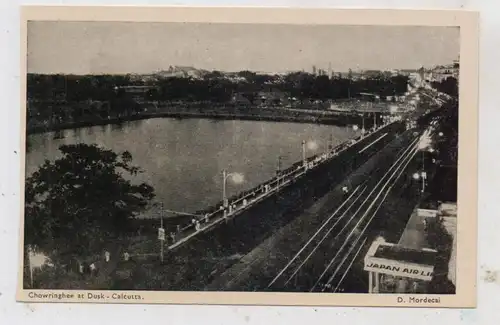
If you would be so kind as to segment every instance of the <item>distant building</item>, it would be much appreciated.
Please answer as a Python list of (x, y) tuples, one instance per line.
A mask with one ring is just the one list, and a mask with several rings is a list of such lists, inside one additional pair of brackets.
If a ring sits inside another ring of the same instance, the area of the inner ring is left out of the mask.
[(116, 86), (115, 88), (115, 92), (117, 92), (121, 90), (128, 94), (130, 94), (133, 99), (138, 100), (142, 100), (144, 99), (146, 94), (152, 90), (158, 90), (158, 86), (151, 86), (143, 85), (141, 86), (131, 85), (129, 86)]
[(458, 78), (458, 71), (459, 69), (454, 67), (453, 65), (447, 65), (445, 66), (439, 66), (433, 69), (430, 74), (429, 76), (431, 81), (435, 81), (440, 82), (450, 77)]
[(155, 73), (156, 77), (166, 78), (173, 77), (186, 78), (190, 77), (192, 78), (199, 79), (203, 77), (207, 72), (207, 71), (194, 68), (195, 67), (179, 66), (170, 66), (169, 69), (165, 70), (161, 70)]
[(363, 71), (363, 76), (367, 78), (370, 78), (379, 76), (383, 73), (379, 70), (367, 70)]
[(232, 97), (231, 98), (230, 102), (233, 104), (245, 106), (247, 106), (251, 105), (251, 101), (241, 93), (234, 93)]
[(260, 92), (257, 93), (256, 104), (261, 105), (268, 106), (281, 105), (285, 105), (289, 104), (290, 101), (286, 93), (276, 90), (270, 90), (272, 91)]
[(430, 70), (426, 75), (426, 79), (430, 81), (439, 82), (443, 81), (450, 77), (454, 78), (459, 79), (459, 74), (460, 66), (459, 59), (455, 59), (452, 64), (437, 66)]

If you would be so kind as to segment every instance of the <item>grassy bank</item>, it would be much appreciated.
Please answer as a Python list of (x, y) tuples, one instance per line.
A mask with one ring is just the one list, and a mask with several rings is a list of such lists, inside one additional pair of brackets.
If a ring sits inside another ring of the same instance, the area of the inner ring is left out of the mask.
[[(334, 112), (322, 110), (311, 110), (276, 108), (248, 107), (241, 107), (223, 106), (215, 108), (199, 107), (195, 106), (191, 107), (154, 106), (150, 104), (141, 105), (140, 110), (126, 115), (101, 117), (97, 115), (90, 115), (77, 118), (66, 117), (57, 121), (38, 120), (34, 117), (29, 119), (27, 125), (27, 134), (33, 134), (77, 128), (111, 124), (119, 124), (131, 121), (141, 120), (153, 118), (172, 118), (185, 119), (192, 118), (201, 119), (199, 118), (218, 120), (239, 120), (262, 121), (280, 122), (309, 123), (344, 126), (362, 123), (362, 118), (358, 114), (354, 114), (350, 112)], [(368, 118), (366, 122), (366, 128), (372, 121)], [(66, 104), (68, 108), (76, 104)]]

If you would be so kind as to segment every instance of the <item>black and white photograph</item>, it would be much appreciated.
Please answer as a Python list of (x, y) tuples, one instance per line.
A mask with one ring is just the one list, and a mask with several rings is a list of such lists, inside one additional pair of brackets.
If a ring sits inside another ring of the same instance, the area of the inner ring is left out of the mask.
[(90, 300), (99, 300), (100, 291), (114, 292), (101, 298), (136, 299), (136, 292), (237, 292), (339, 294), (410, 294), (414, 303), (430, 295), (456, 295), (457, 281), (457, 221), (464, 216), (457, 213), (459, 129), (459, 88), (461, 81), (461, 29), (457, 26), (301, 24), (282, 23), (98, 21), (85, 20), (31, 20), (27, 22), (25, 159), (22, 290), (30, 290), (29, 298), (51, 298), (52, 292), (83, 290)]

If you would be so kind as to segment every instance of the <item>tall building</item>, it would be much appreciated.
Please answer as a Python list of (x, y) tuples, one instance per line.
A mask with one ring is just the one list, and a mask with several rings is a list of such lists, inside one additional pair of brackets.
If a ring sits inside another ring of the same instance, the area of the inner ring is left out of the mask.
[(313, 65), (312, 70), (313, 75), (316, 75), (317, 73), (317, 69), (315, 65)]

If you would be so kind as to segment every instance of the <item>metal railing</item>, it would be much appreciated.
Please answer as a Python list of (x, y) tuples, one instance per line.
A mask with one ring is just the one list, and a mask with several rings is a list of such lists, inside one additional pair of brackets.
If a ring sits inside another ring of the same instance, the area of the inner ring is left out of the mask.
[(223, 202), (219, 202), (213, 207), (202, 212), (193, 214), (202, 216), (193, 219), (194, 222), (181, 226), (177, 226), (177, 231), (171, 234), (171, 242), (167, 249), (172, 249), (187, 241), (199, 233), (207, 231), (223, 221), (234, 217), (286, 187), (310, 171), (327, 162), (330, 161), (368, 136), (380, 131), (393, 123), (386, 123), (375, 129), (373, 129), (355, 138), (334, 147), (323, 153), (312, 156), (295, 163), (291, 166), (279, 172), (278, 175), (266, 181), (251, 189), (231, 197), (227, 199), (228, 203), (226, 208)]

